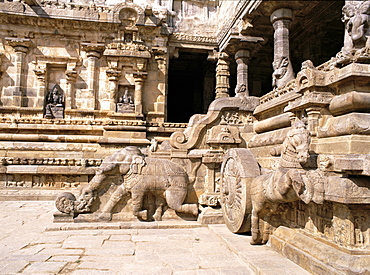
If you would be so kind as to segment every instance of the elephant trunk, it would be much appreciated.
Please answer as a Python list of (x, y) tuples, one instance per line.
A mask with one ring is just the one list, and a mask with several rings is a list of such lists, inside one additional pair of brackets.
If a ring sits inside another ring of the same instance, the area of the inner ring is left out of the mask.
[(349, 32), (354, 46), (363, 47), (365, 42), (366, 42), (366, 37), (365, 35), (367, 31), (368, 27), (368, 16), (363, 14), (357, 14), (351, 19)]
[(194, 183), (194, 182), (196, 179), (196, 175), (199, 168), (201, 164), (201, 162), (198, 163), (193, 167), (191, 171), (188, 175), (189, 181), (190, 184)]

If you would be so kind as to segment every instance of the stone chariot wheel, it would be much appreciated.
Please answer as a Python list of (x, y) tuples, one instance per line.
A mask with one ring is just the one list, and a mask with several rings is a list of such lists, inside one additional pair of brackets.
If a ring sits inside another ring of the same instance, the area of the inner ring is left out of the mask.
[(260, 169), (256, 160), (250, 150), (242, 148), (235, 148), (227, 150), (221, 168), (220, 196), (223, 215), (225, 222), (230, 231), (237, 233), (247, 232), (251, 230), (250, 216), (252, 208), (250, 193), (250, 182), (256, 177), (260, 175)]

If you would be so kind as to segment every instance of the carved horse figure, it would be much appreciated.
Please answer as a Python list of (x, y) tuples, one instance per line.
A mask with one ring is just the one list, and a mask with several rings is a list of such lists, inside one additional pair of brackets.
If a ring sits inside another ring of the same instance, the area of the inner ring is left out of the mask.
[[(252, 237), (251, 244), (263, 244), (267, 242), (269, 237), (269, 229), (265, 228), (263, 234), (260, 231), (260, 219), (264, 217), (267, 225), (269, 222), (271, 212), (275, 210), (279, 203), (284, 203), (296, 201), (300, 199), (307, 203), (313, 200), (318, 203), (322, 203), (322, 196), (315, 194), (316, 189), (322, 191), (322, 188), (315, 187), (315, 185), (310, 178), (313, 171), (308, 172), (302, 169), (302, 164), (306, 163), (309, 157), (310, 134), (303, 122), (297, 120), (293, 125), (293, 129), (289, 131), (283, 144), (279, 166), (276, 171), (261, 175), (255, 178), (251, 184), (250, 191), (252, 206), (252, 212), (251, 225)], [(313, 178), (318, 179), (316, 174)]]

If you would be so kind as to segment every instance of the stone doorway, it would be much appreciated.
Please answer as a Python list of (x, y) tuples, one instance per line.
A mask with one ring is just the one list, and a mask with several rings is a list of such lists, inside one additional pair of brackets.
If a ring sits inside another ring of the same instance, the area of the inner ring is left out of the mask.
[(207, 52), (190, 50), (184, 51), (180, 50), (178, 58), (171, 59), (169, 64), (168, 85), (167, 116), (167, 121), (171, 122), (186, 123), (193, 114), (202, 114), (206, 113), (209, 105), (214, 99), (215, 95), (215, 64), (207, 60), (208, 54)]

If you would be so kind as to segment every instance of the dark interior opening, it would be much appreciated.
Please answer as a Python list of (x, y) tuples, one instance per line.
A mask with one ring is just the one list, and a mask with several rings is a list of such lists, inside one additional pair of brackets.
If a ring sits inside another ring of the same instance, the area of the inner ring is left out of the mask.
[(170, 59), (168, 78), (167, 114), (167, 121), (180, 123), (188, 122), (190, 117), (194, 114), (204, 114), (207, 112), (209, 104), (214, 100), (215, 94), (215, 64), (207, 60), (208, 53), (189, 50), (180, 50), (178, 58)]

